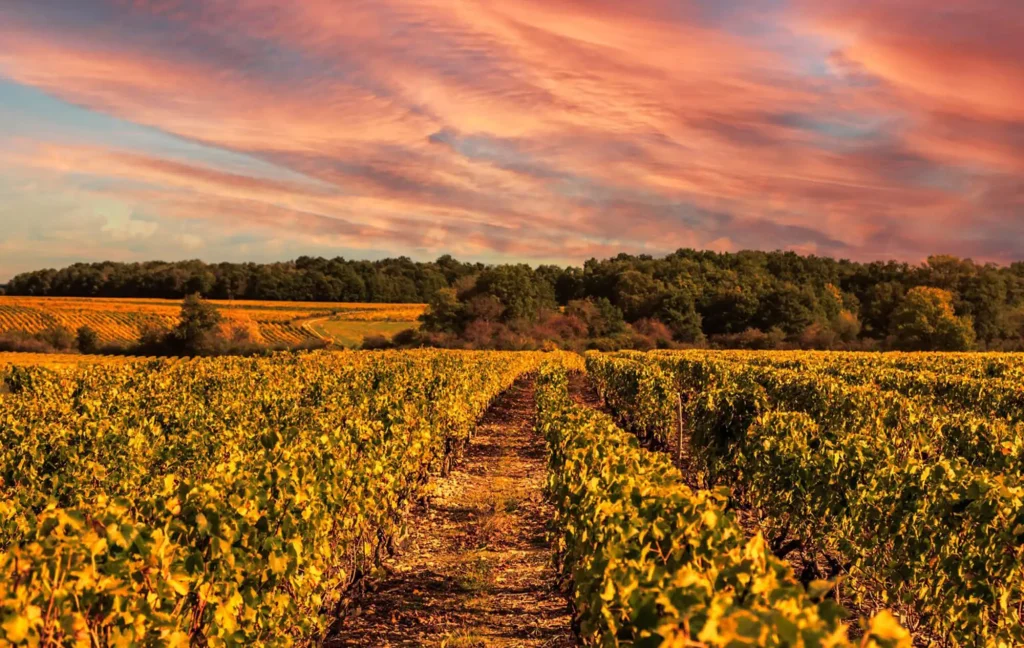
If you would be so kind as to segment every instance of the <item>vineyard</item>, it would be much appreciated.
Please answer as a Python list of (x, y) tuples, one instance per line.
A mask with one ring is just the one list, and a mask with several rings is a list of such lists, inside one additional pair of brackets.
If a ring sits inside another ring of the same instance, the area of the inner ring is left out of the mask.
[[(149, 327), (170, 328), (176, 323), (180, 308), (180, 301), (153, 299), (127, 299), (52, 297), (20, 297), (0, 296), (0, 332), (19, 331), (34, 333), (56, 326), (61, 326), (73, 332), (84, 325), (96, 330), (103, 344), (123, 344), (137, 341), (142, 331)], [(329, 326), (325, 332), (324, 322), (330, 322), (344, 333), (347, 322), (361, 334), (374, 331), (372, 323), (381, 323), (383, 329), (392, 330), (395, 322), (412, 328), (425, 306), (414, 304), (378, 304), (302, 302), (213, 301), (230, 324), (246, 326), (260, 342), (291, 346), (307, 341), (333, 337)], [(344, 341), (350, 344), (356, 341), (347, 337)]]
[(161, 361), (53, 372), (30, 368), (9, 369), (0, 408), (0, 626), (9, 644), (124, 645), (143, 643), (229, 645), (302, 643), (323, 634), (342, 591), (373, 564), (402, 527), (402, 512), (433, 470), (444, 470), (469, 438), (478, 414), (519, 375), (537, 368), (539, 354), (425, 352), (397, 354), (317, 354), (256, 360)]
[(703, 489), (728, 488), (741, 517), (762, 533), (774, 555), (791, 558), (805, 580), (824, 579), (835, 582), (834, 596), (848, 608), (861, 611), (891, 609), (922, 645), (977, 646), (1024, 646), (1024, 485), (1020, 468), (1024, 439), (1024, 390), (1019, 379), (1024, 363), (1018, 356), (991, 354), (869, 354), (709, 352), (657, 352), (588, 356), (588, 370), (617, 421), (651, 446), (673, 454), (692, 485)]
[[(550, 645), (495, 634), (475, 641), (404, 612), (435, 587), (440, 552), (420, 558), (425, 581), (403, 559), (403, 538), (439, 532), (423, 502), (437, 492), (454, 497), (442, 510), (470, 510), (462, 499), (500, 486), (503, 499), (449, 519), (450, 556), (462, 556), (499, 514), (514, 515), (530, 497), (516, 491), (532, 468), (487, 473), (503, 436), (488, 436), (467, 476), (489, 474), (461, 491), (451, 483), (485, 413), (509, 393), (528, 394), (531, 421), (547, 463), (523, 449), (546, 478), (546, 546), (554, 572), (535, 571), (534, 598), (564, 597), (576, 640), (595, 646), (1024, 646), (1024, 492), (1020, 460), (1024, 452), (1024, 359), (1004, 354), (871, 354), (674, 351), (573, 354), (569, 353), (422, 351), (288, 353), (257, 359), (133, 360), (116, 362), (0, 365), (0, 645), (382, 645), (369, 612), (354, 618), (348, 608), (369, 608), (390, 594), (392, 609), (376, 621), (390, 633), (418, 631), (416, 645)], [(443, 619), (468, 610), (496, 624), (503, 618), (457, 588), (439, 602)], [(517, 576), (515, 564), (488, 581), (499, 606), (510, 606), (502, 581)], [(380, 590), (362, 588), (372, 578), (411, 579)], [(454, 578), (471, 567), (454, 563)]]

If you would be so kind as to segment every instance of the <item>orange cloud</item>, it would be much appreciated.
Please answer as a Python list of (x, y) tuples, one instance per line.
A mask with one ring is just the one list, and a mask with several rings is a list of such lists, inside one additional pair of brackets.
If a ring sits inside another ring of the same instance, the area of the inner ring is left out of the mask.
[(1024, 58), (1024, 41), (1020, 38), (1024, 17), (1024, 6), (1014, 0), (952, 0), (939, 5), (923, 0), (893, 2), (882, 0), (850, 1), (802, 4), (810, 28), (835, 40), (843, 56), (923, 102), (937, 108), (1004, 119), (1024, 119), (1024, 70), (1020, 63)]

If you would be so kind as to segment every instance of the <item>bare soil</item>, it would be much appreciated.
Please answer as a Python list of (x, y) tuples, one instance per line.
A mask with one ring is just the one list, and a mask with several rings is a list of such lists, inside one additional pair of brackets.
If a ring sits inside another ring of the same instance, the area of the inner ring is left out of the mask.
[(431, 646), (443, 648), (510, 647), (557, 648), (575, 646), (568, 603), (559, 590), (546, 530), (553, 511), (543, 495), (546, 481), (546, 451), (544, 441), (534, 431), (533, 379), (522, 379), (495, 401), (483, 418), (463, 460), (447, 476), (435, 479), (426, 501), (411, 511), (408, 536), (401, 544), (397, 556), (385, 561), (385, 574), (370, 582), (365, 591), (352, 600), (324, 645), (332, 647), (382, 647)]

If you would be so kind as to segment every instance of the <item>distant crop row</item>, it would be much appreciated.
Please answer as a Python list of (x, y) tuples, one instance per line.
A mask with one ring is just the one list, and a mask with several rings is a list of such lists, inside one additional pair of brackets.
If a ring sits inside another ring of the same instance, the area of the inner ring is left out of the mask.
[[(96, 331), (102, 344), (124, 344), (138, 340), (142, 332), (149, 328), (171, 328), (176, 322), (181, 303), (166, 300), (11, 297), (0, 297), (0, 333), (15, 331), (36, 333), (55, 327), (62, 327), (73, 332), (84, 326)], [(424, 306), (415, 304), (351, 304), (233, 301), (229, 302), (213, 302), (231, 325), (246, 326), (252, 336), (263, 342), (291, 346), (316, 337), (301, 325), (305, 320), (333, 318), (349, 321), (415, 321), (424, 310)]]

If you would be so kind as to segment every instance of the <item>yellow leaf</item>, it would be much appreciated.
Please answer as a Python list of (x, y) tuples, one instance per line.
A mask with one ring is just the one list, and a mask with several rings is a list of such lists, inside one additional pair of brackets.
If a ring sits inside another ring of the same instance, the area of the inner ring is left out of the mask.
[(169, 586), (177, 593), (182, 596), (186, 595), (189, 591), (188, 585), (177, 580), (173, 577), (169, 577), (166, 581)]
[(714, 510), (705, 510), (702, 516), (704, 523), (709, 527), (714, 528), (718, 520), (718, 517)]
[(92, 557), (94, 557), (105, 552), (107, 548), (108, 544), (106, 538), (101, 538), (93, 543), (90, 549)]
[(907, 630), (903, 628), (888, 610), (882, 610), (871, 619), (869, 630), (870, 635), (875, 639), (890, 640), (901, 642), (910, 640), (910, 635)]
[(272, 572), (276, 574), (284, 573), (287, 569), (288, 563), (287, 558), (285, 555), (274, 552), (268, 558), (268, 562)]
[(5, 632), (6, 638), (9, 642), (16, 643), (23, 641), (27, 638), (30, 627), (28, 619), (23, 616), (16, 616), (4, 622), (1, 626)]
[(610, 601), (614, 598), (615, 594), (615, 588), (614, 583), (610, 580), (608, 580), (602, 593), (601, 598), (606, 601)]

